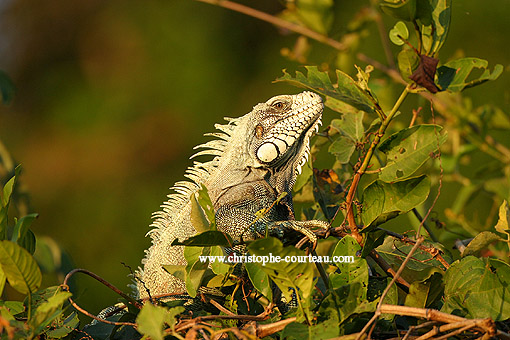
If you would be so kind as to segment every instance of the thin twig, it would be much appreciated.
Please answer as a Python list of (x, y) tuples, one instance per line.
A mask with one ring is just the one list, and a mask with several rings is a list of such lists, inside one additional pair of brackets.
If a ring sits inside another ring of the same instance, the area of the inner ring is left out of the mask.
[[(80, 272), (88, 275), (92, 277), (115, 292), (123, 297), (139, 309), (143, 307), (139, 302), (135, 300), (99, 276), (87, 270), (83, 269), (75, 269), (67, 274), (62, 285), (61, 286), (64, 291), (69, 291), (68, 281), (75, 273)], [(138, 325), (128, 322), (115, 322), (100, 318), (94, 315), (82, 308), (69, 296), (68, 300), (75, 309), (84, 314), (98, 321), (109, 324), (116, 325), (127, 325), (135, 327)]]
[(366, 333), (368, 329), (376, 320), (382, 313), (381, 307), (385, 298), (387, 295), (391, 287), (397, 280), (400, 276), (403, 270), (420, 244), (423, 242), (424, 238), (420, 237), (409, 253), (406, 258), (400, 266), (397, 272), (382, 294), (373, 317), (370, 320), (363, 328), (355, 340), (360, 340), (362, 334)]
[(124, 298), (131, 304), (140, 309), (144, 306), (143, 305), (130, 296), (119, 289), (101, 277), (94, 273), (85, 269), (78, 268), (71, 271), (67, 274), (65, 278), (63, 283), (63, 287), (65, 287), (69, 290), (68, 282), (71, 277), (76, 273), (80, 272), (85, 274), (95, 279), (112, 290), (116, 293)]
[(325, 44), (334, 48), (335, 49), (340, 51), (346, 49), (345, 45), (340, 42), (314, 31), (305, 27), (285, 20), (258, 10), (245, 6), (244, 5), (226, 0), (196, 0), (198, 1), (222, 7), (265, 21), (274, 25), (300, 34)]

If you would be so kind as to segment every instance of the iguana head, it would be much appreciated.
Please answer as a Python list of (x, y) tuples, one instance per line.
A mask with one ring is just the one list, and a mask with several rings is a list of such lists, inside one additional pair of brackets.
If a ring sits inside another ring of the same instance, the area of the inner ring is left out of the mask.
[(257, 105), (252, 109), (253, 121), (257, 122), (250, 134), (251, 142), (248, 150), (254, 159), (259, 163), (259, 167), (277, 170), (282, 167), (299, 171), (306, 162), (309, 150), (309, 140), (314, 131), (318, 130), (321, 120), (323, 105), (321, 97), (314, 93), (306, 91), (296, 95), (284, 95), (276, 96), (263, 103)]

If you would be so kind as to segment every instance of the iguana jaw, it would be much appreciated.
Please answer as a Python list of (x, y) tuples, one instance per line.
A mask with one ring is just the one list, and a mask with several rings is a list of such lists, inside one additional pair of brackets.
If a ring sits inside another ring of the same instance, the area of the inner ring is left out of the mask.
[(256, 126), (251, 149), (261, 168), (277, 169), (284, 165), (286, 169), (291, 164), (294, 171), (305, 163), (308, 155), (310, 137), (318, 128), (321, 121), (323, 106), (322, 100), (319, 95), (306, 91), (296, 95), (274, 97), (267, 101), (254, 107), (254, 111), (258, 112), (259, 120), (264, 123)]

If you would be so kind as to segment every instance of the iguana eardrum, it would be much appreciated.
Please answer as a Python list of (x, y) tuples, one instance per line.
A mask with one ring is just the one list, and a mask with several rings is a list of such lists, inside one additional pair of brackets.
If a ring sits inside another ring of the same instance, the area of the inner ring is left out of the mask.
[[(309, 152), (309, 140), (321, 123), (323, 104), (319, 95), (311, 92), (304, 92), (299, 94), (277, 96), (255, 106), (251, 112), (239, 118), (226, 118), (228, 124), (215, 126), (220, 132), (207, 134), (217, 138), (196, 147), (205, 149), (192, 156), (207, 155), (215, 156), (213, 160), (204, 163), (196, 162), (186, 172), (185, 176), (191, 180), (178, 182), (172, 188), (176, 193), (170, 194), (161, 211), (154, 214), (153, 228), (149, 233), (153, 244), (146, 252), (146, 257), (142, 261), (144, 266), (137, 274), (139, 299), (148, 297), (147, 288), (153, 297), (171, 293), (186, 292), (185, 283), (162, 269), (162, 265), (186, 265), (182, 246), (170, 246), (174, 239), (184, 240), (196, 234), (190, 218), (192, 208), (191, 197), (199, 191), (202, 185), (206, 187), (214, 207), (217, 229), (227, 233), (236, 241), (253, 239), (263, 236), (267, 226), (271, 235), (282, 237), (289, 231), (297, 230), (314, 240), (316, 236), (308, 229), (312, 227), (328, 228), (328, 224), (320, 220), (295, 221), (291, 192), (298, 173), (306, 162)], [(248, 228), (256, 218), (255, 213), (264, 208), (269, 208), (283, 191), (289, 194), (278, 203), (274, 205), (266, 215)]]

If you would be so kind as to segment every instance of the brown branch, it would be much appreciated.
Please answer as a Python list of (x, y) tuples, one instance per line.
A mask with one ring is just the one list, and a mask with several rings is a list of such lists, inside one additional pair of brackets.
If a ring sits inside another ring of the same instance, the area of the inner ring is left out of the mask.
[(104, 279), (98, 275), (92, 272), (85, 269), (79, 269), (79, 268), (71, 271), (67, 274), (65, 278), (63, 283), (63, 287), (64, 287), (69, 291), (68, 281), (74, 274), (80, 272), (85, 274), (93, 278), (109, 288), (119, 295), (127, 300), (131, 304), (140, 309), (144, 306), (132, 297), (122, 291)]
[[(68, 283), (69, 279), (76, 273), (80, 272), (85, 274), (95, 279), (115, 292), (126, 299), (130, 303), (139, 309), (143, 308), (141, 304), (125, 293), (96, 274), (84, 269), (75, 269), (67, 274), (62, 285), (61, 286), (64, 291), (70, 291)], [(138, 325), (128, 322), (114, 322), (100, 318), (94, 315), (82, 308), (69, 296), (68, 300), (73, 307), (80, 312), (98, 321), (109, 324), (116, 325), (127, 325), (135, 327)]]
[[(381, 313), (408, 316), (451, 324), (462, 325), (459, 323), (464, 323), (475, 322), (476, 328), (492, 336), (496, 335), (502, 339), (510, 339), (510, 335), (506, 333), (496, 329), (496, 325), (492, 319), (468, 319), (458, 316), (442, 312), (432, 309), (393, 305), (381, 304), (380, 309)], [(445, 328), (445, 330), (452, 329), (450, 328)]]
[(215, 5), (225, 8), (265, 21), (274, 25), (303, 35), (332, 47), (337, 50), (345, 50), (345, 45), (340, 42), (314, 31), (305, 27), (282, 19), (258, 10), (245, 6), (244, 5), (226, 0), (196, 0), (198, 1)]
[[(370, 256), (387, 274), (393, 278), (395, 277), (397, 273), (387, 262), (387, 261), (382, 258), (378, 252), (375, 249), (371, 251)], [(398, 283), (404, 286), (408, 289), (409, 289), (410, 285), (406, 280), (400, 277), (397, 277), (397, 283)]]

